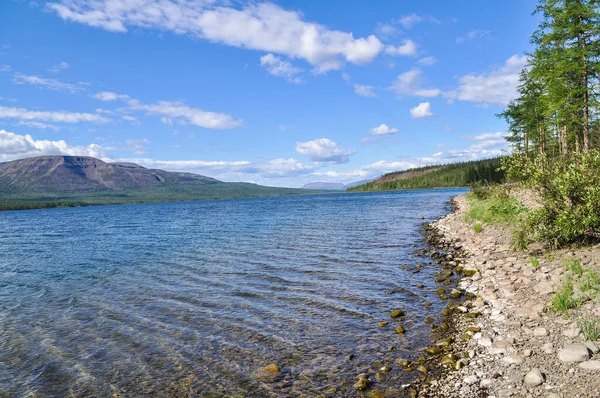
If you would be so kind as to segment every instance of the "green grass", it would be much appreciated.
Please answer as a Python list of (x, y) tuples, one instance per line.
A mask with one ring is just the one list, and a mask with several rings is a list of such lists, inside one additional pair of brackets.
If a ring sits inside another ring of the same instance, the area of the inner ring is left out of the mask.
[(479, 199), (469, 193), (468, 198), (470, 207), (466, 214), (466, 221), (470, 223), (479, 222), (489, 224), (503, 224), (512, 223), (516, 220), (518, 216), (526, 210), (517, 200), (511, 197), (505, 198), (494, 196), (484, 199)]
[(581, 262), (581, 260), (577, 258), (570, 258), (566, 259), (563, 259), (562, 264), (563, 262), (564, 267), (573, 274), (579, 276), (583, 275), (583, 268)]
[(480, 233), (482, 231), (482, 227), (481, 223), (475, 223), (473, 227), (475, 233)]
[(578, 325), (582, 333), (586, 340), (595, 341), (600, 337), (600, 326), (598, 321), (595, 317), (589, 316), (578, 321)]
[(594, 269), (586, 269), (579, 279), (579, 286), (580, 290), (584, 292), (592, 290), (593, 291), (600, 291), (600, 276), (598, 272)]
[(390, 190), (416, 189), (443, 187), (463, 187), (471, 185), (472, 183), (485, 181), (492, 183), (501, 182), (504, 178), (504, 171), (499, 170), (501, 163), (501, 158), (490, 159), (441, 165), (437, 165), (411, 169), (386, 174), (379, 179), (359, 186), (348, 189), (348, 191), (353, 192), (385, 191)]
[(573, 282), (572, 278), (568, 277), (559, 291), (555, 293), (551, 303), (551, 309), (555, 312), (560, 313), (567, 314), (569, 309), (575, 308), (579, 307), (581, 303), (573, 298)]
[(530, 258), (530, 262), (531, 266), (535, 269), (538, 269), (540, 267), (539, 258), (536, 256), (531, 256)]

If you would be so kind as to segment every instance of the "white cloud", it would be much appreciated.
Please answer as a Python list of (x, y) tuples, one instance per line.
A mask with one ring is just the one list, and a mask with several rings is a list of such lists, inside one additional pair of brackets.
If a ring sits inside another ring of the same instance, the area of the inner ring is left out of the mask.
[(386, 124), (382, 124), (369, 130), (370, 135), (389, 135), (394, 134), (399, 132), (399, 129), (390, 127)]
[(418, 60), (418, 64), (425, 66), (429, 66), (435, 64), (437, 61), (437, 59), (433, 57), (429, 56), (431, 57), (425, 57)]
[(285, 125), (286, 124), (282, 124), (278, 126), (280, 131), (284, 132), (288, 129), (295, 127), (295, 126), (291, 124)]
[(456, 91), (445, 94), (450, 98), (456, 98), (463, 101), (469, 101), (481, 104), (485, 106), (490, 105), (497, 105), (502, 106), (507, 104), (517, 96), (516, 90), (519, 83), (519, 75), (521, 71), (525, 66), (527, 61), (526, 56), (513, 55), (503, 66), (496, 68), (487, 74), (483, 74), (477, 75), (473, 74), (465, 75), (459, 79), (459, 85)]
[(298, 142), (296, 145), (296, 151), (314, 161), (320, 162), (347, 163), (349, 160), (349, 156), (355, 153), (355, 150), (345, 150), (340, 147), (334, 142), (326, 138), (322, 138), (306, 142)]
[(44, 78), (36, 76), (25, 75), (21, 73), (15, 73), (13, 79), (13, 83), (18, 84), (30, 84), (39, 87), (45, 88), (56, 91), (68, 91), (72, 93), (85, 90), (87, 83), (81, 82), (76, 84), (66, 83), (60, 81), (56, 79), (48, 78)]
[(434, 116), (433, 112), (432, 112), (430, 103), (428, 102), (423, 102), (418, 105), (410, 110), (410, 113), (413, 118), (424, 118)]
[(125, 141), (125, 146), (126, 144), (125, 150), (131, 151), (132, 152), (137, 155), (147, 154), (148, 150), (147, 145), (151, 143), (151, 141), (145, 138), (141, 138), (143, 139), (132, 140), (134, 139), (129, 139)]
[(144, 104), (128, 95), (105, 91), (97, 93), (93, 97), (102, 101), (110, 101), (121, 100), (128, 104), (127, 110), (138, 111), (145, 111), (151, 115), (160, 115), (163, 123), (171, 125), (175, 121), (181, 124), (190, 124), (201, 127), (215, 129), (228, 129), (240, 126), (244, 123), (242, 119), (235, 119), (230, 115), (223, 113), (211, 112), (196, 108), (189, 107), (181, 102), (160, 101), (154, 104)]
[(10, 65), (2, 65), (4, 66), (0, 66), (0, 73), (4, 73), (9, 72), (13, 69), (12, 68)]
[(414, 25), (422, 21), (423, 17), (420, 16), (415, 13), (411, 13), (413, 14), (403, 16), (398, 19), (398, 23), (402, 25), (404, 28), (409, 29)]
[(236, 120), (230, 115), (223, 113), (210, 112), (195, 108), (188, 107), (180, 102), (159, 101), (158, 103), (146, 105), (140, 103), (131, 105), (131, 109), (147, 111), (150, 115), (163, 115), (170, 120), (176, 120), (182, 124), (190, 124), (201, 127), (213, 129), (229, 129), (243, 125), (243, 119)]
[(468, 32), (466, 35), (462, 36), (456, 38), (456, 43), (462, 43), (466, 41), (484, 37), (490, 34), (491, 32), (487, 30), (475, 30)]
[(99, 100), (107, 102), (112, 101), (119, 100), (126, 101), (130, 99), (130, 97), (126, 95), (114, 93), (114, 92), (103, 91), (95, 94), (92, 97)]
[(392, 90), (399, 96), (407, 96), (405, 95), (421, 97), (437, 97), (442, 91), (436, 88), (425, 89), (421, 87), (422, 77), (422, 72), (418, 69), (412, 69), (397, 76), (390, 88)]
[(217, 178), (223, 180), (249, 181), (250, 176), (265, 178), (273, 178), (277, 179), (307, 175), (321, 165), (305, 165), (292, 158), (286, 159), (282, 158), (274, 159), (264, 162), (236, 161), (217, 161), (195, 160), (169, 160), (135, 159), (121, 159), (119, 160), (133, 162), (146, 167), (155, 168), (159, 168), (171, 171), (183, 171), (192, 172)]
[(21, 121), (17, 124), (21, 125), (40, 129), (48, 129), (56, 131), (60, 130), (58, 126), (46, 123), (39, 122), (33, 121)]
[(377, 95), (373, 92), (374, 87), (369, 85), (365, 85), (355, 84), (353, 85), (354, 91), (355, 93), (361, 96), (371, 98), (377, 98)]
[(124, 120), (131, 122), (132, 124), (136, 124), (136, 125), (140, 123), (138, 119), (137, 118), (130, 115), (123, 115), (120, 117)]
[(376, 33), (382, 37), (390, 37), (396, 35), (398, 32), (398, 28), (393, 24), (395, 23), (377, 23), (375, 30)]
[(213, 1), (153, 0), (60, 0), (46, 5), (65, 20), (101, 28), (115, 32), (125, 32), (132, 27), (164, 31), (205, 39), (214, 42), (236, 47), (287, 55), (291, 58), (303, 58), (321, 72), (341, 68), (344, 62), (359, 64), (369, 63), (379, 54), (383, 46), (379, 39), (372, 35), (365, 38), (354, 38), (352, 33), (328, 29), (323, 25), (304, 21), (301, 13), (285, 9), (273, 3), (251, 3), (239, 8), (215, 5)]
[(409, 39), (403, 41), (402, 45), (395, 47), (390, 45), (385, 48), (385, 53), (395, 56), (401, 55), (404, 56), (412, 56), (416, 55), (417, 51), (417, 46), (415, 42)]
[(432, 23), (440, 23), (440, 21), (435, 18), (431, 16), (425, 15), (419, 15), (415, 13), (411, 13), (413, 14), (406, 15), (399, 18), (396, 23), (400, 24), (406, 29), (410, 29), (416, 24), (426, 21)]
[(298, 84), (303, 82), (302, 78), (296, 76), (304, 71), (303, 69), (295, 67), (288, 61), (285, 61), (271, 53), (270, 53), (260, 57), (261, 66), (267, 70), (270, 74), (275, 76), (282, 77), (291, 82)]
[(35, 140), (29, 135), (20, 135), (10, 132), (4, 130), (0, 130), (0, 160), (6, 161), (30, 157), (49, 155), (68, 155), (91, 156), (99, 158), (104, 158), (108, 155), (102, 146), (95, 144), (91, 144), (87, 146), (70, 146), (63, 140), (54, 141), (48, 140)]
[(33, 111), (22, 108), (8, 107), (0, 107), (0, 118), (7, 118), (25, 120), (52, 121), (52, 122), (71, 123), (87, 122), (100, 123), (106, 123), (111, 120), (97, 114), (84, 113), (61, 111)]
[(52, 72), (53, 73), (57, 73), (59, 72), (70, 68), (70, 65), (64, 61), (49, 68), (48, 71)]

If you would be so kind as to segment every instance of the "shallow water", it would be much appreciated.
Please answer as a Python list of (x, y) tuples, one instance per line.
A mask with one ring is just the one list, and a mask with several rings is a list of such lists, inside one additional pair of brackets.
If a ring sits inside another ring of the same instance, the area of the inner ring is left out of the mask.
[[(428, 339), (430, 327), (422, 322), (426, 316), (437, 317), (444, 304), (434, 295), (436, 266), (427, 264), (419, 274), (399, 267), (424, 261), (413, 256), (414, 248), (424, 246), (418, 227), (447, 213), (447, 201), (463, 189), (438, 189), (417, 191), (225, 200), (24, 211), (0, 213), (0, 397), (29, 396), (55, 397), (76, 396), (214, 396), (207, 393), (244, 397), (315, 396), (326, 391), (337, 396), (355, 396), (351, 386), (357, 374), (383, 358), (415, 358)], [(394, 323), (379, 329), (377, 322), (390, 320), (388, 311), (401, 307), (407, 314), (405, 336), (397, 336)], [(394, 368), (378, 385), (382, 390), (411, 380), (415, 376)], [(283, 367), (280, 377), (273, 381), (259, 381), (254, 371), (273, 362)], [(425, 299), (434, 304), (424, 308)], [(421, 282), (426, 289), (415, 288)]]

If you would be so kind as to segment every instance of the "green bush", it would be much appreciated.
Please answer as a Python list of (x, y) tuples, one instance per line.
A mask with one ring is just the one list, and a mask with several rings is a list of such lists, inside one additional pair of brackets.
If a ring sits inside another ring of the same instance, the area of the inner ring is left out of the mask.
[(550, 159), (542, 156), (530, 161), (522, 155), (513, 155), (503, 161), (503, 168), (510, 180), (520, 180), (537, 192), (541, 200), (542, 207), (532, 212), (518, 227), (522, 230), (516, 234), (518, 241), (516, 246), (525, 246), (534, 241), (544, 242), (552, 247), (562, 247), (575, 243), (587, 243), (600, 240), (600, 151), (594, 150), (586, 153), (573, 154), (570, 158)]

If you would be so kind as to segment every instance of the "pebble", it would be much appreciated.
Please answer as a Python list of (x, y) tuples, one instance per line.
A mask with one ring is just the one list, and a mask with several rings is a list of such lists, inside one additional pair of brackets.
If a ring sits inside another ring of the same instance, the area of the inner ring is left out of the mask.
[(578, 337), (581, 332), (579, 327), (573, 327), (575, 328), (568, 329), (562, 332), (565, 337), (569, 337), (574, 338)]
[(585, 342), (584, 343), (589, 350), (594, 354), (598, 354), (600, 351), (599, 347), (593, 342), (589, 341)]
[(492, 339), (488, 337), (483, 337), (479, 339), (477, 343), (482, 346), (484, 347), (488, 347), (492, 346)]
[(535, 387), (541, 385), (544, 381), (544, 377), (540, 370), (536, 368), (534, 368), (525, 376), (524, 381), (528, 386)]
[(574, 363), (586, 361), (589, 357), (589, 351), (585, 344), (577, 343), (576, 344), (572, 344), (565, 347), (558, 352), (558, 358), (560, 362), (567, 363)]
[(472, 385), (478, 382), (479, 379), (478, 378), (476, 375), (470, 375), (463, 379), (464, 383), (468, 385)]
[(548, 335), (549, 333), (547, 329), (542, 327), (539, 327), (533, 330), (533, 335), (537, 337), (549, 336)]
[(517, 365), (523, 363), (524, 361), (524, 357), (518, 354), (512, 354), (514, 355), (507, 356), (502, 358), (502, 361), (507, 364), (513, 364)]
[(588, 360), (590, 361), (582, 362), (580, 363), (579, 367), (583, 369), (595, 371), (600, 371), (600, 360)]

